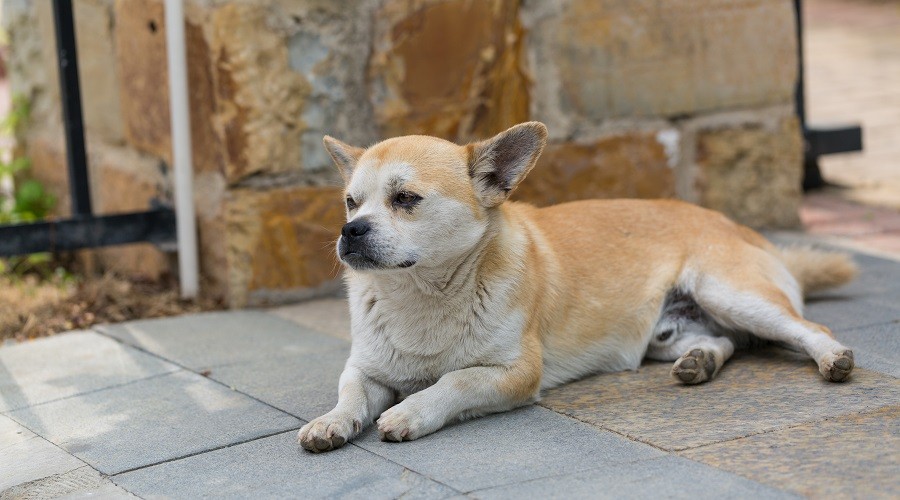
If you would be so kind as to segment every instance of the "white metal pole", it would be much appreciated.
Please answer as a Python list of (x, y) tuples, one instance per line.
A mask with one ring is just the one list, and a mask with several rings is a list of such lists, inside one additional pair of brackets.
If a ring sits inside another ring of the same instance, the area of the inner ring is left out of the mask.
[(177, 230), (177, 240), (181, 296), (185, 298), (193, 298), (197, 296), (199, 285), (198, 258), (195, 215), (193, 196), (193, 177), (186, 54), (183, 6), (183, 0), (166, 0), (165, 7), (171, 126), (171, 134), (173, 153), (174, 180)]

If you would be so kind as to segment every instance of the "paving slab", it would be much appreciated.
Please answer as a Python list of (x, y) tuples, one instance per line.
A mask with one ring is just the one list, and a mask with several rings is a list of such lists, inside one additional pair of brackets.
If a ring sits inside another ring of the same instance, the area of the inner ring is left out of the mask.
[(304, 451), (296, 444), (296, 432), (289, 432), (114, 476), (113, 481), (142, 497), (209, 498), (357, 498), (361, 499), (416, 498), (438, 499), (454, 496), (457, 492), (446, 486), (430, 480), (405, 468), (352, 445), (324, 454), (314, 454)]
[(20, 484), (42, 479), (46, 477), (65, 473), (86, 466), (82, 461), (30, 431), (14, 421), (4, 416), (0, 416), (0, 496), (6, 490)]
[(891, 323), (837, 332), (836, 336), (840, 341), (854, 350), (857, 366), (876, 371), (900, 378), (900, 323)]
[(872, 412), (846, 416), (686, 451), (684, 456), (811, 498), (900, 498), (900, 410), (900, 406), (893, 406)]
[(70, 500), (96, 498), (107, 500), (135, 500), (135, 496), (114, 484), (107, 478), (89, 466), (82, 464), (81, 468), (20, 484), (0, 492), (0, 500), (15, 499), (49, 499), (49, 498)]
[(104, 473), (111, 474), (299, 427), (298, 419), (193, 373), (183, 371), (10, 412), (10, 417)]
[(195, 314), (168, 318), (135, 321), (126, 323), (96, 327), (98, 331), (182, 365), (196, 372), (221, 366), (264, 359), (277, 355), (293, 355), (314, 354), (324, 349), (345, 347), (347, 343), (331, 336), (312, 331), (295, 323), (264, 312), (254, 311), (232, 311)]
[(348, 305), (346, 298), (328, 298), (326, 299), (313, 300), (296, 304), (269, 309), (268, 312), (295, 322), (308, 328), (347, 340), (351, 340), (350, 329), (350, 321)]
[(77, 331), (0, 348), (0, 413), (11, 410), (114, 386), (177, 370), (176, 366), (91, 331)]
[(307, 421), (311, 420), (328, 412), (336, 405), (339, 378), (349, 354), (349, 345), (301, 355), (281, 355), (254, 361), (221, 366), (210, 371), (208, 376), (233, 388)]
[(715, 380), (705, 384), (686, 386), (674, 381), (669, 374), (671, 363), (645, 362), (638, 372), (627, 372), (594, 376), (547, 392), (541, 404), (554, 410), (667, 450), (681, 450), (802, 424), (817, 420), (871, 410), (900, 403), (900, 379), (863, 369), (855, 370), (850, 380), (842, 384), (829, 383), (822, 378), (813, 362), (802, 355), (781, 349), (769, 348), (760, 350), (739, 352), (725, 366)]
[(825, 325), (834, 332), (839, 333), (843, 331), (867, 326), (892, 324), (900, 330), (900, 302), (895, 305), (887, 304), (885, 299), (861, 299), (844, 296), (839, 297), (827, 296), (808, 300), (804, 309), (804, 317), (812, 321)]
[(538, 498), (547, 499), (625, 499), (668, 498), (692, 500), (704, 498), (796, 498), (795, 496), (727, 472), (674, 456), (668, 456), (626, 464), (615, 464), (573, 474), (568, 474), (508, 485), (469, 493), (469, 497), (479, 499)]
[(410, 442), (394, 443), (381, 442), (374, 426), (354, 441), (356, 445), (442, 483), (464, 492), (476, 490), (597, 467), (601, 465), (631, 462), (664, 455), (661, 451), (580, 422), (537, 406), (530, 406), (509, 412), (485, 417), (449, 426), (435, 433)]

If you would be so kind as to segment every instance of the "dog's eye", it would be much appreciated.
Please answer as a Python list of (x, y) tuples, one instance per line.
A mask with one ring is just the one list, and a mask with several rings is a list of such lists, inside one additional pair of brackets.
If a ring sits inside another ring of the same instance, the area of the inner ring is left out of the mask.
[(415, 194), (403, 191), (403, 192), (397, 193), (393, 201), (394, 204), (404, 207), (410, 207), (415, 204), (423, 198)]
[(348, 210), (353, 210), (357, 208), (357, 204), (355, 200), (350, 196), (347, 196), (346, 201), (346, 205)]

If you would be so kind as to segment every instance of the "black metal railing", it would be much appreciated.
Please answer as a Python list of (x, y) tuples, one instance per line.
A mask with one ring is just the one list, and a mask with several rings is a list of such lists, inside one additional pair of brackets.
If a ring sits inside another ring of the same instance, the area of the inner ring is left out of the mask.
[(824, 155), (847, 152), (861, 151), (863, 147), (862, 138), (862, 128), (858, 125), (810, 126), (807, 120), (805, 98), (804, 56), (803, 43), (803, 17), (802, 0), (794, 0), (797, 29), (798, 45), (798, 78), (795, 95), (796, 101), (796, 111), (802, 127), (804, 139), (804, 166), (803, 189), (808, 190), (823, 187), (826, 183), (821, 174), (819, 163), (819, 158)]
[(89, 180), (82, 111), (73, 8), (71, 0), (53, 0), (53, 10), (57, 42), (60, 88), (66, 144), (66, 156), (71, 204), (71, 217), (66, 219), (14, 225), (0, 226), (0, 257), (38, 252), (71, 250), (141, 242), (148, 242), (161, 245), (174, 243), (176, 239), (175, 213), (171, 208), (160, 206), (153, 207), (146, 211), (102, 216), (94, 215), (91, 204)]

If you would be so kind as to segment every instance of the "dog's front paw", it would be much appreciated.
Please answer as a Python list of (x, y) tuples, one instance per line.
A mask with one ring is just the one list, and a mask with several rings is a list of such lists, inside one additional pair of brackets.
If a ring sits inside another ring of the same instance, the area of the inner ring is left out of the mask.
[(383, 441), (392, 441), (397, 442), (414, 440), (435, 431), (440, 425), (434, 426), (423, 412), (404, 402), (390, 408), (381, 414), (378, 420), (378, 427), (380, 436)]
[(298, 433), (298, 443), (305, 449), (317, 453), (333, 450), (342, 446), (361, 430), (361, 423), (357, 420), (338, 415), (325, 415), (315, 419), (302, 427)]

